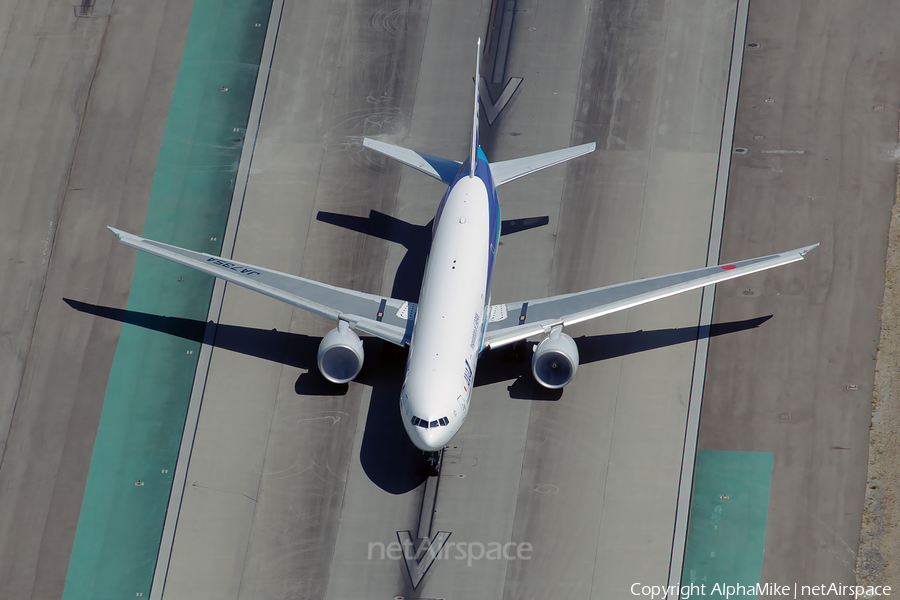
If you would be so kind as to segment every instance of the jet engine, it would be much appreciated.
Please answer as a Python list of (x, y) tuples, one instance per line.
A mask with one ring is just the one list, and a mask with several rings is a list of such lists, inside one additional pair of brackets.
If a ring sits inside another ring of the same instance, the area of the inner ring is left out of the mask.
[(555, 327), (550, 334), (535, 347), (532, 363), (532, 371), (535, 378), (542, 386), (551, 389), (561, 388), (569, 383), (573, 379), (579, 364), (579, 355), (577, 347), (573, 339), (562, 331), (562, 327)]
[(326, 334), (320, 343), (317, 354), (318, 369), (325, 378), (334, 383), (339, 384), (347, 383), (356, 377), (362, 368), (364, 357), (364, 351), (362, 342), (356, 334), (350, 330), (347, 321), (339, 321), (337, 327)]

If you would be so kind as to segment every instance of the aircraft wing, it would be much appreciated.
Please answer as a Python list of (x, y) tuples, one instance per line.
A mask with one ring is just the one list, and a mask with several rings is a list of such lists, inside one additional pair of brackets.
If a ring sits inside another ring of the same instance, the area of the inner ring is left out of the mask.
[(347, 321), (353, 328), (401, 346), (409, 342), (416, 311), (416, 304), (342, 288), (240, 262), (189, 250), (143, 238), (108, 226), (122, 244), (217, 277), (328, 318)]
[(484, 348), (498, 347), (551, 331), (552, 327), (559, 325), (566, 326), (716, 283), (801, 260), (810, 251), (819, 245), (815, 244), (803, 248), (729, 264), (709, 267), (673, 274), (649, 278), (568, 294), (492, 307), (491, 314), (499, 317), (488, 324), (484, 342)]

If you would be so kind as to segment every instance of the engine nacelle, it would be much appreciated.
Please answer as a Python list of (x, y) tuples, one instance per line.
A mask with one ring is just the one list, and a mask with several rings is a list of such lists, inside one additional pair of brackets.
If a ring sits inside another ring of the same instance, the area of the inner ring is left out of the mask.
[(532, 363), (532, 371), (535, 378), (542, 386), (551, 389), (561, 388), (569, 383), (575, 375), (579, 364), (579, 355), (577, 347), (573, 339), (562, 331), (561, 326), (552, 330), (550, 334), (537, 345), (534, 352)]
[(337, 327), (326, 334), (319, 345), (317, 356), (318, 369), (323, 376), (330, 381), (337, 384), (347, 383), (356, 377), (362, 368), (364, 360), (364, 351), (362, 342), (359, 338), (349, 327), (347, 321), (339, 321)]

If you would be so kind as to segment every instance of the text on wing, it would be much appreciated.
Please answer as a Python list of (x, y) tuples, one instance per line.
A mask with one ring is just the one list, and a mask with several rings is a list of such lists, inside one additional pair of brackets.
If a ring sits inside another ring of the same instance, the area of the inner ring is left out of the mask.
[(215, 257), (213, 257), (206, 260), (215, 265), (226, 269), (231, 270), (243, 275), (259, 275), (261, 272), (243, 267), (223, 260)]

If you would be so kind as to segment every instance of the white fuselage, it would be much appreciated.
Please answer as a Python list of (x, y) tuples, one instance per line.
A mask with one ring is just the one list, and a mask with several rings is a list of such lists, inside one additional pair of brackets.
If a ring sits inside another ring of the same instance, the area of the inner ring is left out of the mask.
[(400, 401), (400, 409), (406, 431), (416, 446), (425, 451), (439, 450), (459, 431), (468, 412), (477, 361), (482, 345), (489, 302), (489, 280), (491, 255), (491, 224), (488, 194), (484, 181), (477, 177), (462, 177), (449, 191), (441, 213), (437, 217), (430, 254), (427, 261), (410, 344), (408, 361)]

